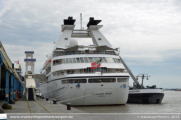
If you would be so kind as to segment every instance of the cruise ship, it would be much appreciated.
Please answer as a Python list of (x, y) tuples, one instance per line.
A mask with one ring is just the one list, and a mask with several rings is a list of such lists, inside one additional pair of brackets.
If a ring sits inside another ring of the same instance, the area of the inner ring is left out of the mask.
[[(47, 97), (51, 99), (55, 99), (60, 102), (64, 104), (68, 104), (69, 103), (73, 106), (98, 105), (125, 105), (128, 99), (129, 85), (129, 74), (120, 60), (119, 52), (119, 48), (113, 48), (108, 40), (104, 36), (100, 31), (103, 25), (98, 25), (102, 20), (95, 20), (91, 16), (87, 24), (87, 29), (76, 29), (74, 24), (76, 20), (72, 17), (68, 17), (68, 19), (64, 19), (64, 24), (60, 26), (62, 33), (58, 40), (55, 44), (55, 47), (52, 52), (48, 57), (41, 70), (41, 74), (43, 74), (46, 76), (46, 80), (40, 84), (39, 88), (42, 96)], [(91, 38), (93, 43), (90, 45), (77, 44), (80, 38)], [(91, 63), (101, 60), (99, 67), (92, 69)]]

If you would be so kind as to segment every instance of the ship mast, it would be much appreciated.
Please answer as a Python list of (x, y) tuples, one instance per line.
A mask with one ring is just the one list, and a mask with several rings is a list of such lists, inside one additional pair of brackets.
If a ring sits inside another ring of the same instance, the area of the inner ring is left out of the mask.
[(82, 31), (82, 13), (80, 13), (80, 28)]

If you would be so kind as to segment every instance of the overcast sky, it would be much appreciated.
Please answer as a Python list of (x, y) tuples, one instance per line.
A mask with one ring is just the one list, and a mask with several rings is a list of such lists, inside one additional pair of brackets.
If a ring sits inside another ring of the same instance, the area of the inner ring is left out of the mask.
[[(132, 71), (134, 75), (141, 74), (148, 74), (151, 76), (149, 80), (145, 80), (145, 85), (152, 85), (156, 84), (158, 87), (167, 88), (181, 88), (181, 0), (0, 0), (0, 40), (3, 44), (12, 62), (19, 60), (22, 65), (23, 71), (25, 71), (24, 60), (25, 56), (24, 51), (30, 50), (35, 52), (34, 56), (37, 60), (35, 67), (35, 73), (39, 74), (39, 71), (46, 59), (46, 55), (52, 51), (54, 41), (57, 41), (59, 36), (59, 32), (61, 32), (61, 24), (63, 24), (63, 20), (69, 16), (73, 16), (76, 20), (76, 28), (80, 28), (80, 13), (83, 13), (83, 26), (85, 29), (90, 16), (91, 17), (102, 20), (101, 25), (105, 25), (100, 30), (110, 42), (113, 47), (120, 47), (120, 54)], [(92, 44), (92, 40), (88, 39), (86, 41), (78, 40), (79, 44)], [(132, 86), (132, 81), (130, 78), (130, 83)]]

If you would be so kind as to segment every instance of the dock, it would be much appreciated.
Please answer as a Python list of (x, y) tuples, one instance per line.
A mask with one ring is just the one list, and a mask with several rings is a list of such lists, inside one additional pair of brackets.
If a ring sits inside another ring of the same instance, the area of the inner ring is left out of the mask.
[(9, 104), (15, 104), (15, 101), (19, 100), (19, 99), (23, 94), (24, 89), (24, 85), (23, 83), (21, 74), (16, 71), (18, 70), (14, 68), (14, 65), (8, 56), (3, 45), (0, 40), (0, 98), (1, 102), (0, 107), (0, 113), (3, 112), (3, 109), (12, 109), (12, 106)]
[[(24, 98), (26, 97), (24, 95), (21, 99), (16, 102), (17, 103), (12, 105), (12, 109), (10, 110), (6, 109), (5, 108), (4, 113), (46, 113), (50, 114), (55, 113), (86, 113), (83, 111), (79, 110), (72, 107), (71, 106), (71, 110), (67, 110), (67, 106), (59, 103), (55, 104), (54, 105), (52, 101), (50, 104), (50, 100), (48, 101), (47, 101), (44, 99), (42, 99), (38, 97), (37, 98), (35, 101), (28, 101)], [(0, 104), (2, 104), (5, 102), (1, 101), (0, 100)]]

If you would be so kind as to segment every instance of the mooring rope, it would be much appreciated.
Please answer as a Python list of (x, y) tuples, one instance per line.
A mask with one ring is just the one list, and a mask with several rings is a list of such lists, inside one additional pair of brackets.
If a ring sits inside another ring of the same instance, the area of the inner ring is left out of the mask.
[[(81, 96), (69, 99), (61, 101), (62, 102), (57, 101), (57, 102), (62, 103), (63, 102), (72, 100), (81, 98), (86, 97), (93, 95), (95, 94), (88, 94), (88, 95)], [(109, 90), (105, 90), (98, 92), (99, 93), (107, 91), (111, 91)], [(116, 88), (112, 88), (111, 90), (115, 89)], [(98, 93), (94, 93), (96, 94)], [(109, 87), (109, 89), (110, 89), (110, 88)]]
[(64, 87), (61, 88), (48, 93), (41, 95), (42, 96), (43, 96), (50, 93), (57, 91), (64, 88)]
[(74, 90), (76, 89), (73, 89), (65, 93), (55, 97), (50, 100), (51, 102), (51, 100), (64, 95), (69, 93)]

